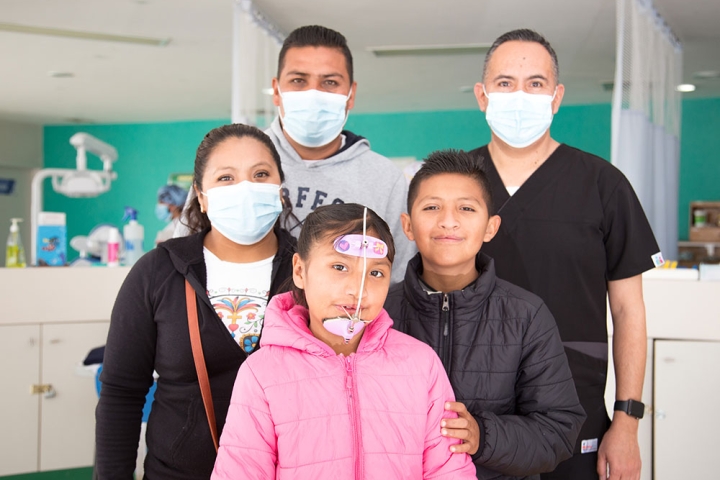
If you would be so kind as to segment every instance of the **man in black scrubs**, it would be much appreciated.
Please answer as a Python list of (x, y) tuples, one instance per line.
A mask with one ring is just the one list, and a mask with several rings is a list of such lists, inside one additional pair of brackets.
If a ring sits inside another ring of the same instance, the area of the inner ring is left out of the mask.
[[(543, 37), (531, 30), (516, 30), (498, 37), (486, 56), (482, 82), (475, 85), (474, 93), (493, 133), (490, 143), (472, 152), (484, 161), (502, 221), (497, 236), (482, 249), (496, 261), (497, 276), (540, 295), (556, 318), (580, 399), (588, 417), (580, 435), (573, 457), (542, 478), (576, 480), (604, 478), (607, 471), (612, 479), (638, 479), (641, 466), (638, 441), (638, 421), (642, 414), (641, 398), (646, 358), (646, 329), (641, 274), (663, 262), (651, 228), (633, 190), (622, 173), (605, 160), (557, 142), (550, 137), (549, 126), (562, 101), (565, 87), (558, 82), (557, 54)], [(616, 375), (616, 409), (611, 423), (603, 403), (608, 361), (606, 298), (608, 294), (613, 323), (613, 353)]]

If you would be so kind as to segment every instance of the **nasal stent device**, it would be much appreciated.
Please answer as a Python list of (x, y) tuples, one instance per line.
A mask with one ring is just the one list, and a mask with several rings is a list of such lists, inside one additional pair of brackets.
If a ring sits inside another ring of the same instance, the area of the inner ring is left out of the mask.
[(363, 272), (355, 311), (351, 314), (345, 311), (346, 316), (341, 316), (324, 319), (322, 324), (329, 332), (344, 338), (346, 345), (354, 337), (362, 332), (364, 328), (372, 319), (362, 319), (362, 299), (367, 271), (367, 258), (383, 258), (387, 256), (388, 248), (385, 242), (377, 238), (367, 235), (367, 207), (365, 207), (363, 215), (363, 235), (355, 234), (342, 235), (336, 238), (333, 244), (335, 250), (342, 254), (363, 258)]

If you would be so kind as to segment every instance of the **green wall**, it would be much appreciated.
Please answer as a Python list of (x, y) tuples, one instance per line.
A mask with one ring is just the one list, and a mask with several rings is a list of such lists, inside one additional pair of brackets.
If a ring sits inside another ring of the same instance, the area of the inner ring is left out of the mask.
[[(347, 125), (348, 129), (369, 139), (374, 150), (389, 157), (413, 156), (421, 159), (434, 150), (449, 148), (456, 148), (469, 150), (483, 145), (490, 141), (490, 130), (484, 118), (484, 114), (477, 110), (350, 115)], [(611, 129), (610, 120), (611, 110), (610, 105), (563, 106), (554, 118), (551, 130), (554, 138), (605, 158), (609, 158)]]
[[(44, 210), (67, 212), (68, 242), (74, 235), (87, 235), (92, 228), (100, 223), (111, 223), (121, 228), (125, 205), (138, 209), (138, 220), (145, 228), (144, 247), (146, 251), (154, 246), (155, 234), (166, 225), (155, 218), (154, 209), (157, 199), (157, 189), (167, 183), (168, 174), (180, 172), (192, 172), (195, 151), (206, 132), (227, 122), (223, 120), (212, 121), (141, 124), (46, 126), (44, 130), (44, 167), (49, 168), (75, 168), (75, 149), (69, 143), (69, 137), (78, 132), (86, 132), (112, 145), (117, 149), (119, 157), (112, 168), (117, 174), (117, 180), (113, 181), (110, 191), (95, 198), (69, 198), (53, 192), (49, 178), (44, 185)], [(88, 169), (102, 169), (102, 163), (96, 156), (88, 154)], [(77, 254), (68, 246), (68, 259), (76, 258)]]
[[(207, 131), (228, 121), (222, 119), (214, 121), (195, 121), (172, 123), (63, 126), (46, 126), (44, 130), (44, 164), (46, 168), (75, 168), (75, 149), (67, 142), (71, 135), (80, 131), (89, 133), (117, 147), (119, 158), (114, 167), (119, 175), (109, 192), (94, 199), (69, 199), (53, 192), (48, 179), (45, 186), (45, 211), (67, 211), (68, 237), (88, 233), (97, 223), (108, 222), (120, 226), (124, 207), (128, 204), (139, 210), (139, 222), (145, 226), (145, 250), (152, 248), (155, 233), (164, 226), (153, 216), (157, 189), (164, 184), (170, 173), (192, 171), (195, 150)], [(389, 157), (414, 157), (421, 159), (434, 150), (448, 148), (472, 149), (489, 142), (490, 132), (482, 113), (477, 110), (350, 115), (347, 128), (369, 139), (374, 150)], [(720, 163), (716, 160), (720, 145), (720, 99), (684, 100), (679, 202), (679, 237), (687, 239), (688, 205), (691, 200), (720, 200)], [(609, 104), (563, 106), (553, 121), (552, 136), (558, 140), (608, 159), (610, 155), (611, 121), (611, 108)], [(89, 158), (88, 167), (92, 169), (102, 168), (98, 159)], [(69, 258), (75, 258), (74, 252), (69, 252)]]
[(678, 226), (680, 239), (688, 239), (689, 213), (689, 203), (696, 200), (709, 201), (720, 201), (720, 98), (708, 99), (687, 100), (683, 102), (681, 152)]

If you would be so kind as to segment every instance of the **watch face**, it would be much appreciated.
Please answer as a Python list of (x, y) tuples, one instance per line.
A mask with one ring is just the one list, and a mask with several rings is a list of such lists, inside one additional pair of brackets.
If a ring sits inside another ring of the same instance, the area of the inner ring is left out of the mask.
[(641, 419), (644, 414), (644, 404), (641, 402), (630, 400), (628, 402), (628, 409), (627, 413), (631, 416)]
[(622, 411), (631, 416), (639, 419), (643, 418), (645, 405), (641, 402), (632, 400), (626, 401), (616, 401), (614, 406), (614, 410)]

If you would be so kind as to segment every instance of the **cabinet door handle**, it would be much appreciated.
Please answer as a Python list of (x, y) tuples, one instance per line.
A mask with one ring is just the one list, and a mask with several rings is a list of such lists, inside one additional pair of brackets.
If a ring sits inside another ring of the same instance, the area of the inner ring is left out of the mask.
[(57, 392), (51, 384), (36, 384), (31, 386), (31, 394), (38, 395), (42, 394), (46, 398), (51, 398), (55, 397)]

